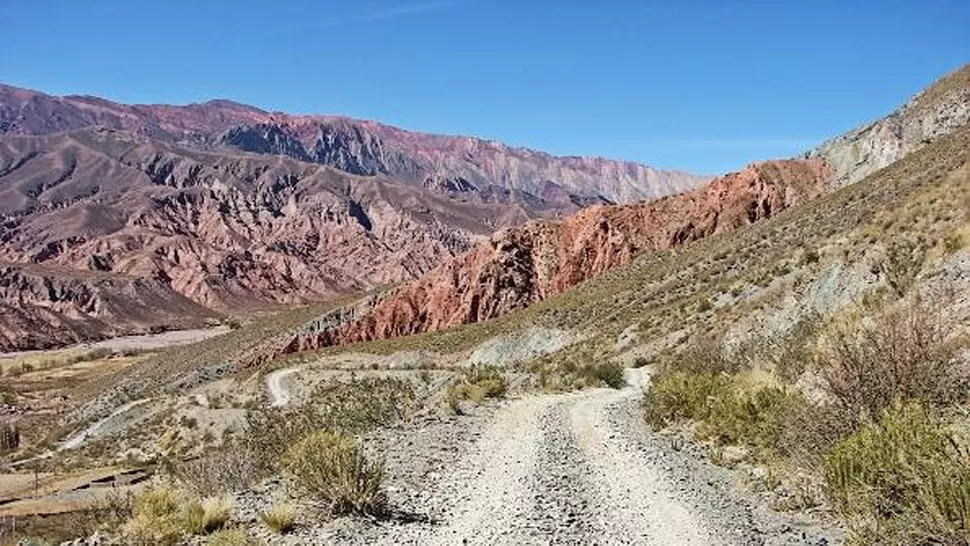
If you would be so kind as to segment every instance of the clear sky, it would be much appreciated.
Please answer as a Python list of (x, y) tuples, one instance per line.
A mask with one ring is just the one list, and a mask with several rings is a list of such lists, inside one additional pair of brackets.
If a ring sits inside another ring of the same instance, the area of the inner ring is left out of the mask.
[(301, 113), (342, 114), (429, 132), (476, 135), (566, 155), (601, 155), (709, 174), (735, 169), (752, 160), (794, 155), (829, 137), (885, 114), (930, 82), (970, 60), (970, 0), (715, 1), (695, 2), (529, 0), (274, 0), (64, 1), (4, 0), (0, 15), (0, 81), (57, 94), (93, 94), (124, 102), (185, 103), (224, 97), (270, 109)]

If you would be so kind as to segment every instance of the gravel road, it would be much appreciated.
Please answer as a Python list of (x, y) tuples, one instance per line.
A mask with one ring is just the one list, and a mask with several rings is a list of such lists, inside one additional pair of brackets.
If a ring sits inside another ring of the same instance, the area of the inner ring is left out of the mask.
[[(421, 485), (408, 478), (392, 489), (392, 503), (406, 515), (393, 522), (352, 526), (327, 537), (333, 542), (358, 544), (485, 545), (591, 544), (670, 545), (723, 544), (820, 545), (834, 542), (821, 529), (792, 522), (791, 518), (755, 507), (730, 483), (729, 472), (672, 449), (644, 426), (639, 408), (641, 370), (628, 370), (629, 387), (622, 390), (600, 389), (560, 395), (535, 395), (509, 402), (481, 423), (478, 432), (456, 431), (461, 439), (449, 446), (448, 433), (429, 434), (427, 426), (400, 446), (402, 455), (389, 460), (392, 472), (395, 465), (420, 465), (418, 443), (432, 444), (431, 483)], [(440, 453), (454, 451), (452, 461), (439, 460)]]

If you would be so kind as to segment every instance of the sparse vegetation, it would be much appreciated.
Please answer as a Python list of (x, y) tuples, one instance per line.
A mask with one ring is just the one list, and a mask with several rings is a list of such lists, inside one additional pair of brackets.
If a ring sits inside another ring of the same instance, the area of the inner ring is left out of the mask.
[(260, 520), (269, 528), (276, 533), (281, 534), (286, 534), (294, 528), (296, 517), (296, 507), (291, 504), (278, 504), (259, 514)]
[(391, 379), (367, 379), (321, 385), (311, 396), (313, 403), (293, 407), (261, 409), (251, 412), (248, 419), (249, 427), (245, 441), (263, 473), (275, 470), (277, 462), (286, 450), (300, 440), (320, 430), (349, 434), (364, 433), (376, 427), (390, 425), (404, 418), (412, 410), (414, 395), (410, 386), (402, 381)]
[(887, 250), (885, 259), (880, 263), (880, 270), (888, 284), (899, 298), (905, 296), (922, 267), (925, 259), (925, 248), (920, 244), (907, 239), (903, 239), (890, 244)]
[(244, 528), (233, 528), (219, 531), (211, 535), (206, 543), (210, 546), (259, 546), (261, 543), (250, 535)]
[(180, 484), (198, 495), (231, 493), (248, 489), (254, 485), (263, 475), (264, 467), (261, 467), (260, 455), (256, 451), (257, 447), (251, 439), (247, 438), (233, 441), (226, 446), (211, 450), (192, 460), (169, 463), (169, 470)]
[(324, 431), (318, 431), (304, 438), (288, 449), (281, 460), (281, 466), (294, 483), (308, 492), (332, 514), (339, 515), (354, 513), (380, 516), (385, 512), (387, 500), (383, 485), (384, 473), (383, 462), (366, 457), (357, 441), (351, 437), (343, 434)]
[(461, 402), (466, 400), (476, 403), (480, 402), (487, 398), (499, 398), (505, 396), (507, 389), (507, 381), (504, 374), (497, 368), (489, 366), (474, 366), (463, 371), (458, 383), (449, 387), (445, 393), (445, 400), (452, 412), (458, 414), (462, 413)]

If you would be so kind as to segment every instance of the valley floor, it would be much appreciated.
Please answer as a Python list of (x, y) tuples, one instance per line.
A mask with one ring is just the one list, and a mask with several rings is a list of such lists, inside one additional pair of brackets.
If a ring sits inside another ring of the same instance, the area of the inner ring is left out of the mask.
[(619, 544), (670, 545), (681, 544), (838, 544), (838, 532), (825, 528), (807, 517), (771, 512), (736, 485), (736, 473), (710, 465), (697, 452), (673, 450), (668, 440), (649, 431), (639, 406), (641, 380), (648, 379), (644, 370), (628, 370), (629, 387), (622, 390), (598, 389), (559, 395), (533, 395), (514, 400), (486, 413), (450, 419), (426, 418), (397, 431), (385, 431), (378, 441), (386, 446), (392, 506), (399, 512), (391, 522), (343, 521), (327, 528), (306, 527), (282, 539), (289, 543), (387, 544), (515, 544)]

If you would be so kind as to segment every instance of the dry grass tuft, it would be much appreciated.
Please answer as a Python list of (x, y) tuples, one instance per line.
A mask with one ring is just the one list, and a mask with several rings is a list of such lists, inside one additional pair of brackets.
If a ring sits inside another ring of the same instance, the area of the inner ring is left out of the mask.
[(260, 520), (268, 527), (276, 533), (281, 534), (286, 534), (294, 528), (296, 516), (296, 507), (291, 504), (278, 504), (259, 514)]
[(363, 453), (357, 441), (350, 436), (320, 430), (304, 438), (288, 449), (281, 460), (281, 466), (294, 483), (314, 496), (331, 514), (338, 515), (350, 514), (383, 515), (387, 506), (387, 497), (383, 488), (384, 472), (383, 461), (368, 459)]

